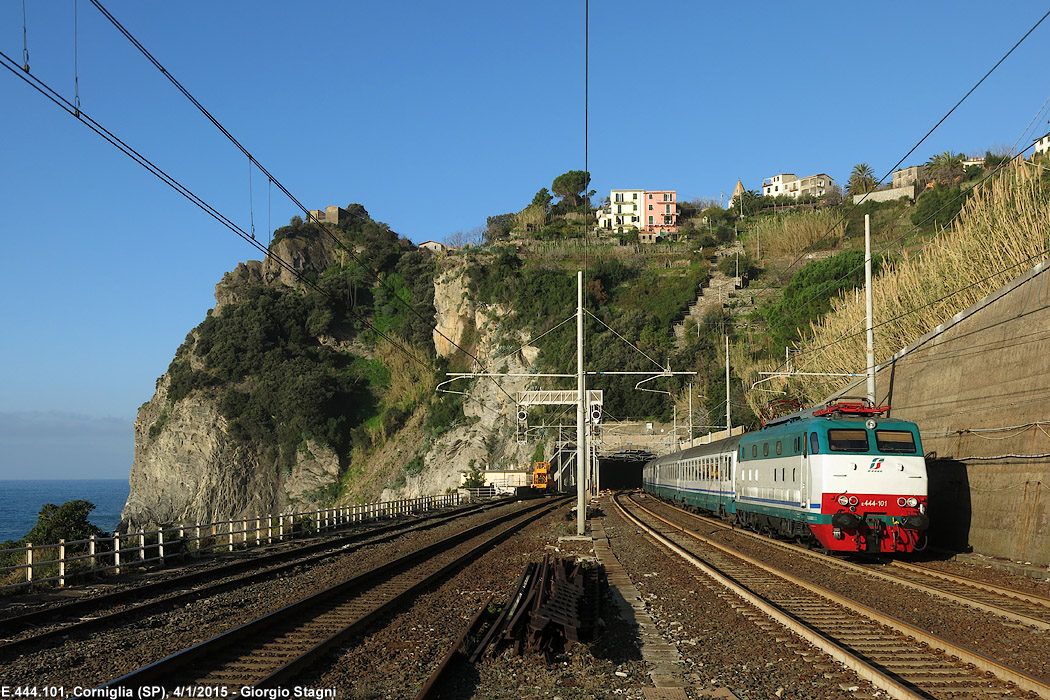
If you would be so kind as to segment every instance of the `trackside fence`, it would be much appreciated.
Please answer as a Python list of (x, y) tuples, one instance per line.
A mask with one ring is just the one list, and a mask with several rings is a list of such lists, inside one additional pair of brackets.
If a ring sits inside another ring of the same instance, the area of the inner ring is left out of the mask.
[(29, 543), (17, 548), (0, 549), (0, 594), (29, 589), (40, 584), (64, 586), (72, 580), (96, 577), (103, 574), (118, 574), (133, 568), (160, 566), (255, 546), (271, 544), (373, 521), (460, 505), (466, 494), (451, 493), (444, 495), (358, 505), (287, 514), (269, 515), (199, 524), (166, 526), (158, 529), (71, 541), (60, 540), (57, 544), (36, 545)]

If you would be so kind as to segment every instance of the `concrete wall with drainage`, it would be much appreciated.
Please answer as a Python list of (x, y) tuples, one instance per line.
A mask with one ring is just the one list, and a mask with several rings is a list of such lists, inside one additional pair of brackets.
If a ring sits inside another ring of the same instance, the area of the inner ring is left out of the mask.
[[(891, 416), (915, 421), (920, 427), (925, 451), (937, 456), (929, 460), (931, 539), (947, 546), (972, 546), (975, 552), (1043, 565), (1050, 565), (1050, 273), (1049, 263), (1043, 263), (897, 353), (880, 367), (876, 380), (878, 402), (891, 404)], [(864, 379), (843, 390), (840, 395), (864, 395)]]

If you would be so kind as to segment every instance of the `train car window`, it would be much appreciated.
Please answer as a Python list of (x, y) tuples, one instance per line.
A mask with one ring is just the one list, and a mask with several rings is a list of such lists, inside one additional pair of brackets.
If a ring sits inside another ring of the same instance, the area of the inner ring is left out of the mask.
[(752, 447), (752, 457), (755, 458), (757, 457), (757, 444), (753, 444)]
[(819, 441), (818, 434), (814, 432), (810, 434), (810, 454), (819, 454)]
[(782, 441), (778, 440), (776, 443), (776, 454), (781, 456), (782, 452)]
[(829, 443), (829, 450), (837, 452), (866, 452), (868, 449), (868, 434), (866, 430), (862, 429), (831, 429), (828, 431)]
[(769, 454), (769, 447), (768, 443), (763, 443), (763, 456), (768, 456)]
[(875, 430), (877, 448), (880, 452), (903, 453), (915, 453), (916, 447), (913, 434), (909, 431), (881, 430)]

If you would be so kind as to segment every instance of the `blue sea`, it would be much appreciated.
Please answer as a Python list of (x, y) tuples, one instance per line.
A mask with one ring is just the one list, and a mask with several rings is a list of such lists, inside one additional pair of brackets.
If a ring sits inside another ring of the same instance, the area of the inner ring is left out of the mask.
[(129, 482), (125, 479), (19, 480), (0, 480), (0, 541), (20, 539), (35, 526), (41, 507), (48, 502), (57, 505), (73, 500), (88, 500), (97, 507), (89, 515), (90, 522), (107, 532), (113, 531), (119, 523), (121, 513), (129, 494)]

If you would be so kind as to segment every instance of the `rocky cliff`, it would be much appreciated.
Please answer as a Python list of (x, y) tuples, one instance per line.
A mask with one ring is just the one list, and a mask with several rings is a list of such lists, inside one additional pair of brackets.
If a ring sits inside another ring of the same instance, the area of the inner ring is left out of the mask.
[[(184, 372), (206, 373), (205, 361), (191, 349), (200, 329), (192, 332), (167, 373), (158, 380), (155, 396), (140, 408), (135, 425), (135, 453), (130, 478), (131, 492), (123, 513), (123, 527), (131, 529), (165, 523), (192, 523), (306, 510), (330, 504), (340, 492), (345, 503), (442, 493), (460, 485), (463, 473), (476, 466), (527, 464), (535, 446), (517, 444), (514, 439), (514, 408), (505, 392), (488, 379), (457, 387), (468, 392), (463, 409), (467, 419), (435, 439), (424, 430), (427, 407), (421, 404), (384, 429), (384, 434), (363, 457), (356, 448), (352, 463), (318, 440), (303, 441), (293, 457), (276, 467), (273, 459), (237, 439), (222, 409), (222, 391), (210, 389), (173, 391), (174, 369), (181, 361)], [(434, 286), (435, 326), (433, 345), (439, 357), (451, 357), (463, 346), (482, 359), (494, 356), (496, 347), (524, 345), (524, 339), (503, 337), (499, 323), (510, 311), (498, 307), (479, 308), (469, 299), (464, 265), (447, 258)], [(276, 261), (286, 261), (298, 272), (322, 273), (337, 261), (341, 251), (327, 236), (278, 236), (266, 260), (241, 263), (215, 286), (216, 305), (209, 315), (218, 317), (262, 286), (293, 292), (298, 277)], [(377, 361), (363, 343), (330, 330), (314, 339), (336, 352), (367, 361)], [(526, 347), (498, 360), (502, 371), (523, 371), (538, 350)], [(414, 458), (422, 458), (422, 469), (405, 472), (405, 464)], [(235, 385), (246, 393), (254, 390), (249, 380)], [(511, 394), (521, 386), (504, 383), (504, 389)]]

